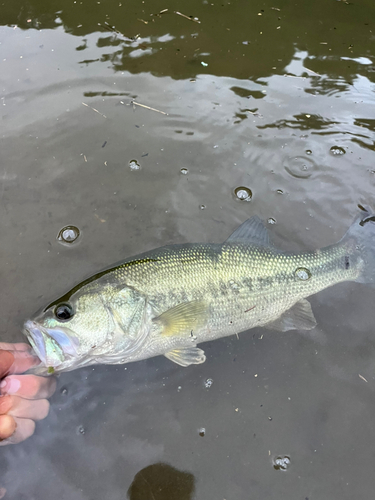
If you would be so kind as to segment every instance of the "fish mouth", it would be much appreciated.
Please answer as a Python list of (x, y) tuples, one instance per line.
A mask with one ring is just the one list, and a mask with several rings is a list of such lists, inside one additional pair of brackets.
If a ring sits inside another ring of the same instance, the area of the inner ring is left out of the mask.
[(28, 320), (24, 325), (24, 333), (28, 339), (36, 354), (44, 365), (48, 367), (57, 368), (65, 361), (78, 356), (77, 350), (79, 343), (77, 339), (69, 335), (61, 329), (53, 328), (46, 328), (34, 321)]

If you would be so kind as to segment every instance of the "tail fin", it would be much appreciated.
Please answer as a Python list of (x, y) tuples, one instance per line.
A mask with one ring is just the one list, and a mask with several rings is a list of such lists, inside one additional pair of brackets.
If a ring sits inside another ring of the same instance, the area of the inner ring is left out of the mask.
[[(360, 207), (363, 211), (361, 215), (354, 222), (341, 240), (343, 244), (347, 245), (348, 250), (355, 261), (360, 261), (362, 270), (356, 281), (362, 283), (375, 287), (375, 213), (369, 209), (364, 209)], [(349, 266), (349, 256), (346, 264)]]

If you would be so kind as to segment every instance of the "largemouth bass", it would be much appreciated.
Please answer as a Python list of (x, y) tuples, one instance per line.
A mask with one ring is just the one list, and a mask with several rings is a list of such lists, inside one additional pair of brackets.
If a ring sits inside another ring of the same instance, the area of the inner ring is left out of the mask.
[(197, 344), (262, 326), (279, 331), (314, 328), (316, 321), (307, 297), (338, 282), (351, 281), (374, 284), (375, 276), (375, 215), (366, 212), (357, 219), (338, 243), (315, 251), (296, 254), (281, 251), (270, 243), (268, 232), (259, 218), (255, 216), (245, 222), (222, 244), (186, 244), (165, 246), (126, 260), (87, 279), (47, 306), (33, 319), (26, 321), (24, 331), (41, 362), (37, 370), (41, 374), (66, 371), (94, 364), (120, 364), (162, 355), (182, 366), (202, 363), (206, 360), (204, 352)]

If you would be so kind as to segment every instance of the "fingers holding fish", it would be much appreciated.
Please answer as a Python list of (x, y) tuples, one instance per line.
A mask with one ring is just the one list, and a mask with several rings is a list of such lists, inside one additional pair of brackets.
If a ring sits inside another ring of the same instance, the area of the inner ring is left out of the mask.
[(0, 418), (0, 443), (10, 437), (15, 432), (16, 428), (16, 423), (14, 419), (11, 416), (7, 415), (1, 415)]
[(33, 354), (30, 346), (24, 343), (18, 343), (14, 344), (6, 343), (0, 343), (0, 378), (13, 373), (21, 373), (40, 363), (40, 359)]
[(55, 392), (56, 386), (56, 379), (53, 377), (46, 378), (33, 375), (10, 375), (3, 380), (0, 385), (1, 393), (3, 395), (17, 395), (28, 400), (30, 399), (35, 400), (44, 399), (50, 397)]
[(9, 373), (10, 369), (14, 362), (14, 358), (13, 354), (9, 351), (7, 350), (3, 350), (5, 351), (0, 351), (0, 379)]
[(13, 417), (26, 418), (34, 420), (42, 420), (47, 416), (49, 409), (50, 404), (46, 399), (36, 400), (27, 400), (23, 398), (16, 396), (11, 396), (7, 395), (7, 396), (0, 397), (0, 415), (4, 415), (6, 414)]
[(21, 351), (19, 352), (26, 351), (31, 351), (30, 345), (26, 343), (10, 343), (0, 342), (0, 349), (4, 350), (13, 351)]
[(47, 379), (33, 375), (17, 375), (40, 363), (40, 360), (33, 355), (29, 345), (22, 343), (14, 344), (0, 343), (0, 417), (0, 445), (15, 444), (27, 439), (34, 433), (36, 420), (40, 420), (48, 416), (49, 404), (46, 398), (52, 395), (56, 387), (56, 380), (52, 377)]
[(28, 438), (34, 433), (35, 429), (35, 422), (30, 419), (15, 417), (10, 417), (9, 415), (0, 416), (0, 446), (11, 444), (16, 444), (23, 441)]

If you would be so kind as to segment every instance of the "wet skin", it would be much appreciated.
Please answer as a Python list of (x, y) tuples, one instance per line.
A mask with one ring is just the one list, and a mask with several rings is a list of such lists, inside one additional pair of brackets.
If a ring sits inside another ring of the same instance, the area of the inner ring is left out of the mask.
[(14, 344), (0, 343), (0, 446), (8, 444), (16, 444), (30, 437), (35, 432), (35, 421), (45, 418), (49, 410), (49, 403), (46, 399), (54, 393), (56, 386), (56, 381), (53, 377), (47, 378), (31, 375), (19, 375), (40, 362), (32, 355), (30, 348), (27, 344), (21, 343)]

